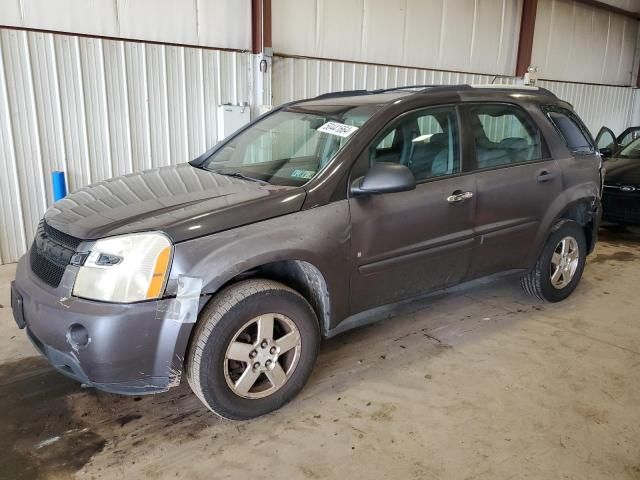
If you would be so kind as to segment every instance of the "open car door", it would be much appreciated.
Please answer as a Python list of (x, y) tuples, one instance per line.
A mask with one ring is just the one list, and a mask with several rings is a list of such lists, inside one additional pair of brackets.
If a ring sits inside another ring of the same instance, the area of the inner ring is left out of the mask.
[(630, 127), (626, 129), (619, 135), (617, 139), (617, 143), (620, 149), (627, 146), (635, 139), (640, 137), (640, 126), (633, 126), (635, 127)]
[(605, 159), (616, 155), (618, 150), (618, 143), (616, 138), (612, 130), (605, 126), (603, 126), (598, 133), (595, 140), (599, 151)]

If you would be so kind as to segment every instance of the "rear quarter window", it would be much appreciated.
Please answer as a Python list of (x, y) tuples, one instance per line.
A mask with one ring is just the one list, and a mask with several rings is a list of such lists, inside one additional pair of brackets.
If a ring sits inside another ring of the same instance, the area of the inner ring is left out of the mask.
[(575, 154), (587, 154), (595, 152), (595, 147), (592, 139), (585, 126), (575, 114), (568, 110), (555, 107), (549, 107), (544, 109), (549, 118), (563, 138), (568, 148)]

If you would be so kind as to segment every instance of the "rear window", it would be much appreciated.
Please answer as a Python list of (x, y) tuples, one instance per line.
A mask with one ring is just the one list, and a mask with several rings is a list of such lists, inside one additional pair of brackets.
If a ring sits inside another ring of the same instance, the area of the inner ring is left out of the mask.
[(553, 109), (548, 109), (547, 113), (549, 117), (563, 137), (568, 148), (575, 154), (587, 154), (595, 152), (594, 146), (586, 129), (577, 116), (568, 110), (560, 109), (554, 107)]

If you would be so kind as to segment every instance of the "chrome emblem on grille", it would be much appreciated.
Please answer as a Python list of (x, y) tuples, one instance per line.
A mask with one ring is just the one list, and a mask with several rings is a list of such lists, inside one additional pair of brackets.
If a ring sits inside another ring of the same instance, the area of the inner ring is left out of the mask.
[(621, 191), (626, 192), (633, 192), (637, 190), (636, 187), (632, 186), (621, 186), (620, 189)]

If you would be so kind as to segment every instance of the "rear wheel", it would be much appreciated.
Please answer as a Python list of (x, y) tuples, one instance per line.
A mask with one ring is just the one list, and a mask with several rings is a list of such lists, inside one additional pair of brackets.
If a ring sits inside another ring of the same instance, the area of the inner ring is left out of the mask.
[(317, 319), (309, 303), (297, 292), (275, 281), (256, 279), (237, 283), (220, 292), (204, 310), (201, 315), (193, 337), (187, 360), (187, 378), (192, 389), (208, 408), (220, 416), (231, 419), (247, 419), (262, 415), (279, 408), (295, 396), (302, 388), (310, 375), (317, 355), (320, 337)]
[(583, 272), (586, 259), (587, 246), (584, 231), (576, 222), (569, 220), (560, 220), (553, 227), (541, 254), (533, 270), (523, 277), (522, 282), (523, 289), (531, 295), (548, 302), (557, 302), (565, 299), (575, 290)]

